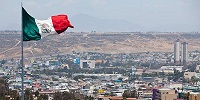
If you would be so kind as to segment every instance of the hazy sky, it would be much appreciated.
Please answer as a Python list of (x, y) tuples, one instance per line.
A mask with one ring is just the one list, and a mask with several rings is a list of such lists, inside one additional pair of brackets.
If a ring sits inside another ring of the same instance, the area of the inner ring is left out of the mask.
[[(103, 19), (113, 19), (124, 20), (143, 26), (147, 27), (151, 30), (156, 30), (156, 27), (160, 27), (158, 31), (166, 31), (166, 29), (173, 31), (181, 31), (181, 29), (184, 31), (200, 31), (200, 0), (0, 0), (0, 30), (9, 30), (15, 29), (20, 30), (21, 20), (21, 2), (23, 2), (23, 6), (27, 11), (31, 15), (38, 19), (46, 19), (50, 16), (62, 13), (68, 14), (69, 19), (76, 15), (80, 14), (84, 14), (92, 16)], [(175, 29), (177, 25), (178, 29)], [(162, 29), (163, 26), (163, 30)]]

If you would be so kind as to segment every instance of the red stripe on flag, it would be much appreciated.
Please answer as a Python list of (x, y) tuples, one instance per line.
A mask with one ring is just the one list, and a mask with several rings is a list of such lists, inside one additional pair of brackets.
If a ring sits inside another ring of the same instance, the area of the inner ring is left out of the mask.
[(75, 27), (71, 25), (69, 19), (68, 21), (68, 16), (66, 15), (57, 15), (55, 16), (51, 16), (53, 25), (56, 32), (59, 34), (65, 31), (68, 27), (73, 28)]

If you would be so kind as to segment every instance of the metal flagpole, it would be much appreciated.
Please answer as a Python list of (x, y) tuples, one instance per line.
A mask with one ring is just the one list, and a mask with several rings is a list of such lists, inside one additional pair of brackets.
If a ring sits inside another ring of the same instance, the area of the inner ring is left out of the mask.
[(22, 68), (21, 72), (22, 70), (21, 76), (21, 80), (22, 78), (21, 83), (22, 83), (21, 88), (21, 100), (24, 100), (24, 57), (23, 44), (23, 15), (22, 12), (23, 14), (22, 9), (23, 6), (21, 2), (21, 64)]

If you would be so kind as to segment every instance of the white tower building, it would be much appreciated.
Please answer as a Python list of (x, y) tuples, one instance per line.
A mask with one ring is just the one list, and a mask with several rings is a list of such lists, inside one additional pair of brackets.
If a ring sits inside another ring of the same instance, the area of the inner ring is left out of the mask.
[(177, 39), (174, 44), (174, 63), (176, 64), (180, 64), (180, 44), (179, 39)]

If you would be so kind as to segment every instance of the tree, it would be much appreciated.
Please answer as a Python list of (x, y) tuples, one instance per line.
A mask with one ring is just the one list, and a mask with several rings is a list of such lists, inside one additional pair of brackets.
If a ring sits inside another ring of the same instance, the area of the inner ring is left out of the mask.
[(54, 100), (75, 100), (76, 98), (74, 94), (70, 93), (65, 91), (66, 92), (56, 92), (53, 97)]
[(45, 95), (43, 95), (43, 100), (48, 100), (48, 95), (43, 94)]
[(12, 90), (10, 89), (8, 93), (9, 96), (10, 94), (10, 98), (13, 98), (15, 100), (20, 100), (20, 98), (19, 94), (17, 90)]
[(26, 100), (33, 100), (33, 96), (31, 90), (27, 88), (25, 91), (24, 98)]
[(135, 90), (125, 90), (122, 96), (124, 97), (122, 98), (137, 98), (137, 91)]
[(19, 100), (20, 98), (20, 97), (17, 90), (14, 90), (8, 89), (7, 79), (4, 77), (2, 78), (0, 78), (0, 90), (1, 88), (0, 93), (0, 100), (6, 100), (10, 98), (13, 98), (15, 100)]
[(48, 95), (44, 95), (46, 94), (38, 96), (37, 100), (48, 100), (49, 96), (48, 98)]
[(189, 97), (190, 93), (188, 92), (189, 93), (184, 93), (183, 95), (183, 99), (185, 100), (189, 100)]
[(0, 95), (0, 99), (3, 99), (1, 100), (5, 99), (6, 90), (5, 92), (6, 89), (4, 88), (6, 88), (5, 85), (5, 78), (0, 78), (0, 89), (1, 87)]
[(63, 99), (70, 100), (76, 99), (75, 98), (74, 94), (67, 92), (63, 92), (62, 95)]
[(1, 62), (2, 65), (6, 63), (7, 61), (3, 59)]
[(62, 100), (62, 96), (61, 98), (62, 94), (61, 92), (56, 92), (53, 97), (54, 99), (55, 100)]
[(194, 76), (191, 77), (191, 82), (194, 84), (198, 82), (198, 78), (197, 78)]
[(83, 99), (88, 100), (94, 100), (94, 97), (90, 96), (87, 96)]
[(35, 96), (38, 97), (39, 96), (39, 92), (38, 89), (35, 93)]

